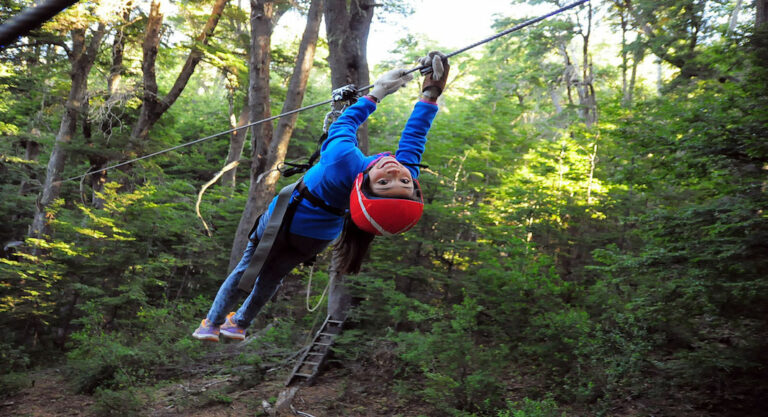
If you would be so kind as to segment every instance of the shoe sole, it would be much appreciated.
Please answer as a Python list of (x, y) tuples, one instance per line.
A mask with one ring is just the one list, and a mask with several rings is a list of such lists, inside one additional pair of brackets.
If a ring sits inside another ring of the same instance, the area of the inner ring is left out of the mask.
[(193, 338), (197, 339), (197, 340), (213, 342), (219, 342), (219, 337), (217, 336), (201, 336), (193, 334)]
[(220, 336), (222, 336), (229, 339), (240, 340), (245, 340), (245, 335), (240, 334), (236, 333), (230, 333), (226, 331), (222, 330), (220, 332)]

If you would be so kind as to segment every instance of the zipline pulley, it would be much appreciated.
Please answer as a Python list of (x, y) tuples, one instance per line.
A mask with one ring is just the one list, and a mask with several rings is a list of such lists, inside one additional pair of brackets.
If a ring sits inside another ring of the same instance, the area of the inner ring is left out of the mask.
[(355, 102), (359, 96), (359, 92), (354, 84), (350, 84), (338, 88), (332, 91), (332, 96), (333, 104), (344, 102), (348, 105)]
[(323, 124), (323, 132), (327, 133), (330, 126), (343, 112), (348, 107), (355, 103), (359, 96), (359, 91), (354, 84), (349, 84), (333, 90), (331, 96), (332, 96), (331, 109), (325, 116)]

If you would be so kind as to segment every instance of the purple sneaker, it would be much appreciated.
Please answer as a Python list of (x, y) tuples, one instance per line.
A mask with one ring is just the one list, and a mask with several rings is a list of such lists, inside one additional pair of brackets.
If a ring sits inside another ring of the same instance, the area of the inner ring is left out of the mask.
[(215, 342), (219, 342), (219, 326), (215, 326), (211, 324), (207, 319), (203, 319), (199, 327), (195, 331), (192, 335), (195, 339)]
[(245, 340), (245, 329), (236, 324), (233, 319), (235, 312), (232, 312), (227, 315), (226, 321), (221, 325), (220, 329), (221, 335), (226, 338), (238, 340)]

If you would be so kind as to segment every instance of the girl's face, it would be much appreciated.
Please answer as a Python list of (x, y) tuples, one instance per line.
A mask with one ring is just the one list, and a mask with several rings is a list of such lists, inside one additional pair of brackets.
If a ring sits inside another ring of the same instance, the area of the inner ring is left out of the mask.
[(370, 186), (371, 190), (376, 196), (392, 198), (410, 198), (414, 192), (414, 186), (412, 176), (409, 170), (392, 156), (385, 156), (377, 161), (374, 166), (370, 169), (368, 174), (370, 181)]

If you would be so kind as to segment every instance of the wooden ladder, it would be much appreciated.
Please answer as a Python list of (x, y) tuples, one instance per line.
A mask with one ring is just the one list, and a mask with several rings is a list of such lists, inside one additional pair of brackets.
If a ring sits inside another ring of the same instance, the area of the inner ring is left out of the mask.
[(342, 329), (343, 321), (339, 320), (333, 320), (329, 314), (326, 318), (322, 326), (315, 335), (311, 344), (307, 347), (295, 366), (285, 385), (289, 386), (295, 382), (302, 381), (308, 385), (312, 384), (325, 360), (330, 353), (334, 339), (341, 333)]

